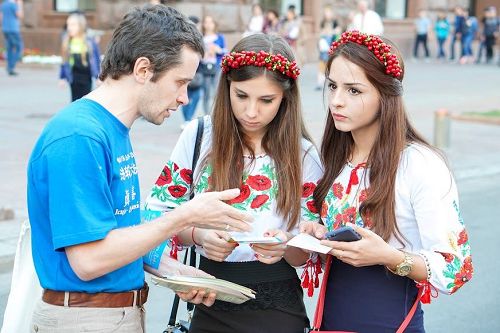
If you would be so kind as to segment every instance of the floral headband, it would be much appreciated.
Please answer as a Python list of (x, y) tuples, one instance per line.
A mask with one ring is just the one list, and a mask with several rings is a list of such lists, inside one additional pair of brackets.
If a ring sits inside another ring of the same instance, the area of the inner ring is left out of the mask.
[(296, 62), (288, 60), (287, 58), (280, 54), (271, 54), (261, 50), (258, 52), (249, 51), (233, 52), (227, 54), (222, 58), (221, 65), (222, 71), (226, 73), (233, 69), (237, 69), (244, 66), (250, 66), (263, 67), (270, 71), (280, 72), (280, 73), (293, 79), (297, 79), (300, 74), (300, 70), (297, 66)]
[(338, 41), (333, 42), (328, 53), (332, 55), (334, 51), (339, 45), (351, 42), (366, 46), (384, 65), (386, 69), (385, 73), (398, 79), (403, 72), (396, 55), (390, 52), (392, 47), (381, 40), (380, 36), (362, 33), (356, 30), (351, 30), (343, 33)]

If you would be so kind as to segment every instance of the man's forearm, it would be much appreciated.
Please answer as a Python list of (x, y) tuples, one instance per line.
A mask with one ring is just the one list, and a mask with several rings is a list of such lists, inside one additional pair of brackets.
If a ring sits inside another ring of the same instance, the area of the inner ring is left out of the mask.
[(172, 212), (160, 217), (157, 221), (126, 228), (121, 228), (110, 231), (104, 239), (88, 243), (67, 247), (66, 252), (71, 266), (77, 275), (83, 280), (92, 280), (124, 266), (136, 260), (158, 245), (162, 242), (185, 229), (189, 225), (178, 214)]

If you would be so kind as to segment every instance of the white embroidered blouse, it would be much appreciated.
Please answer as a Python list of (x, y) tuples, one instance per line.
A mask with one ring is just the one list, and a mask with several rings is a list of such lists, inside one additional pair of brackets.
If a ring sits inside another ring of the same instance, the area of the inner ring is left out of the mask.
[[(253, 230), (247, 235), (260, 236), (268, 229), (278, 229), (287, 230), (287, 221), (276, 212), (276, 195), (279, 190), (272, 158), (266, 155), (256, 157), (253, 161), (245, 156), (246, 167), (244, 171), (240, 195), (231, 201), (232, 206), (251, 213), (254, 217), (252, 224)], [(189, 195), (191, 187), (191, 171), (193, 154), (197, 129), (197, 119), (188, 125), (181, 135), (170, 157), (146, 201), (145, 208), (147, 215), (158, 216), (155, 213), (168, 211), (189, 200)], [(312, 197), (314, 188), (322, 175), (322, 168), (317, 151), (311, 143), (304, 139), (302, 143), (303, 155), (303, 192), (301, 208), (301, 219), (308, 221), (319, 221), (319, 215), (314, 206)], [(194, 193), (201, 193), (209, 190), (211, 167), (202, 163), (210, 150), (212, 139), (212, 129), (210, 117), (205, 117), (205, 123), (202, 143), (200, 149), (199, 161), (193, 175), (194, 183)], [(241, 244), (225, 259), (232, 262), (256, 260), (253, 250), (247, 244)], [(197, 252), (204, 256), (203, 248), (197, 246)], [(290, 232), (294, 234), (298, 233), (298, 225)], [(149, 255), (154, 255), (154, 250)]]
[[(392, 246), (413, 253), (420, 254), (428, 263), (430, 270), (430, 282), (438, 291), (451, 294), (472, 278), (473, 269), (468, 238), (460, 212), (456, 185), (451, 173), (443, 160), (432, 150), (419, 144), (411, 144), (403, 151), (396, 177), (396, 218), (399, 230), (406, 239), (403, 245), (393, 236), (389, 241)], [(371, 223), (370, 219), (363, 220), (359, 213), (359, 206), (366, 198), (369, 191), (369, 170), (362, 166), (354, 166), (346, 164), (329, 191), (322, 205), (321, 216), (330, 231), (350, 222), (369, 228)], [(357, 178), (358, 182), (352, 180)]]

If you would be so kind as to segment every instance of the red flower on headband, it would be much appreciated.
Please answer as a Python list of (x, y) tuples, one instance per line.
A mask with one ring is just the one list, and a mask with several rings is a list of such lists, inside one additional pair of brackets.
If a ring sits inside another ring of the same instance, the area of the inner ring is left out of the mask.
[(227, 54), (222, 58), (221, 65), (222, 71), (226, 73), (233, 69), (237, 69), (244, 66), (250, 66), (263, 67), (270, 71), (276, 71), (293, 79), (297, 79), (300, 74), (300, 70), (297, 66), (296, 62), (288, 60), (287, 58), (280, 54), (271, 54), (261, 50), (258, 52), (249, 51), (233, 52)]
[(402, 69), (396, 55), (390, 52), (392, 47), (381, 40), (380, 36), (362, 33), (356, 30), (343, 32), (340, 39), (332, 43), (329, 52), (330, 56), (339, 45), (351, 42), (366, 46), (384, 65), (386, 69), (385, 73), (399, 79), (402, 74)]

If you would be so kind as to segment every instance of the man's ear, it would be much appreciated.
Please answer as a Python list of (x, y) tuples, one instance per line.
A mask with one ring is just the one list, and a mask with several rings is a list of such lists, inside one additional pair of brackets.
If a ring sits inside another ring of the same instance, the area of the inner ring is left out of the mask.
[(133, 75), (136, 81), (143, 84), (149, 80), (153, 77), (153, 74), (150, 68), (151, 68), (151, 63), (149, 59), (145, 57), (139, 57), (135, 62), (133, 70)]

